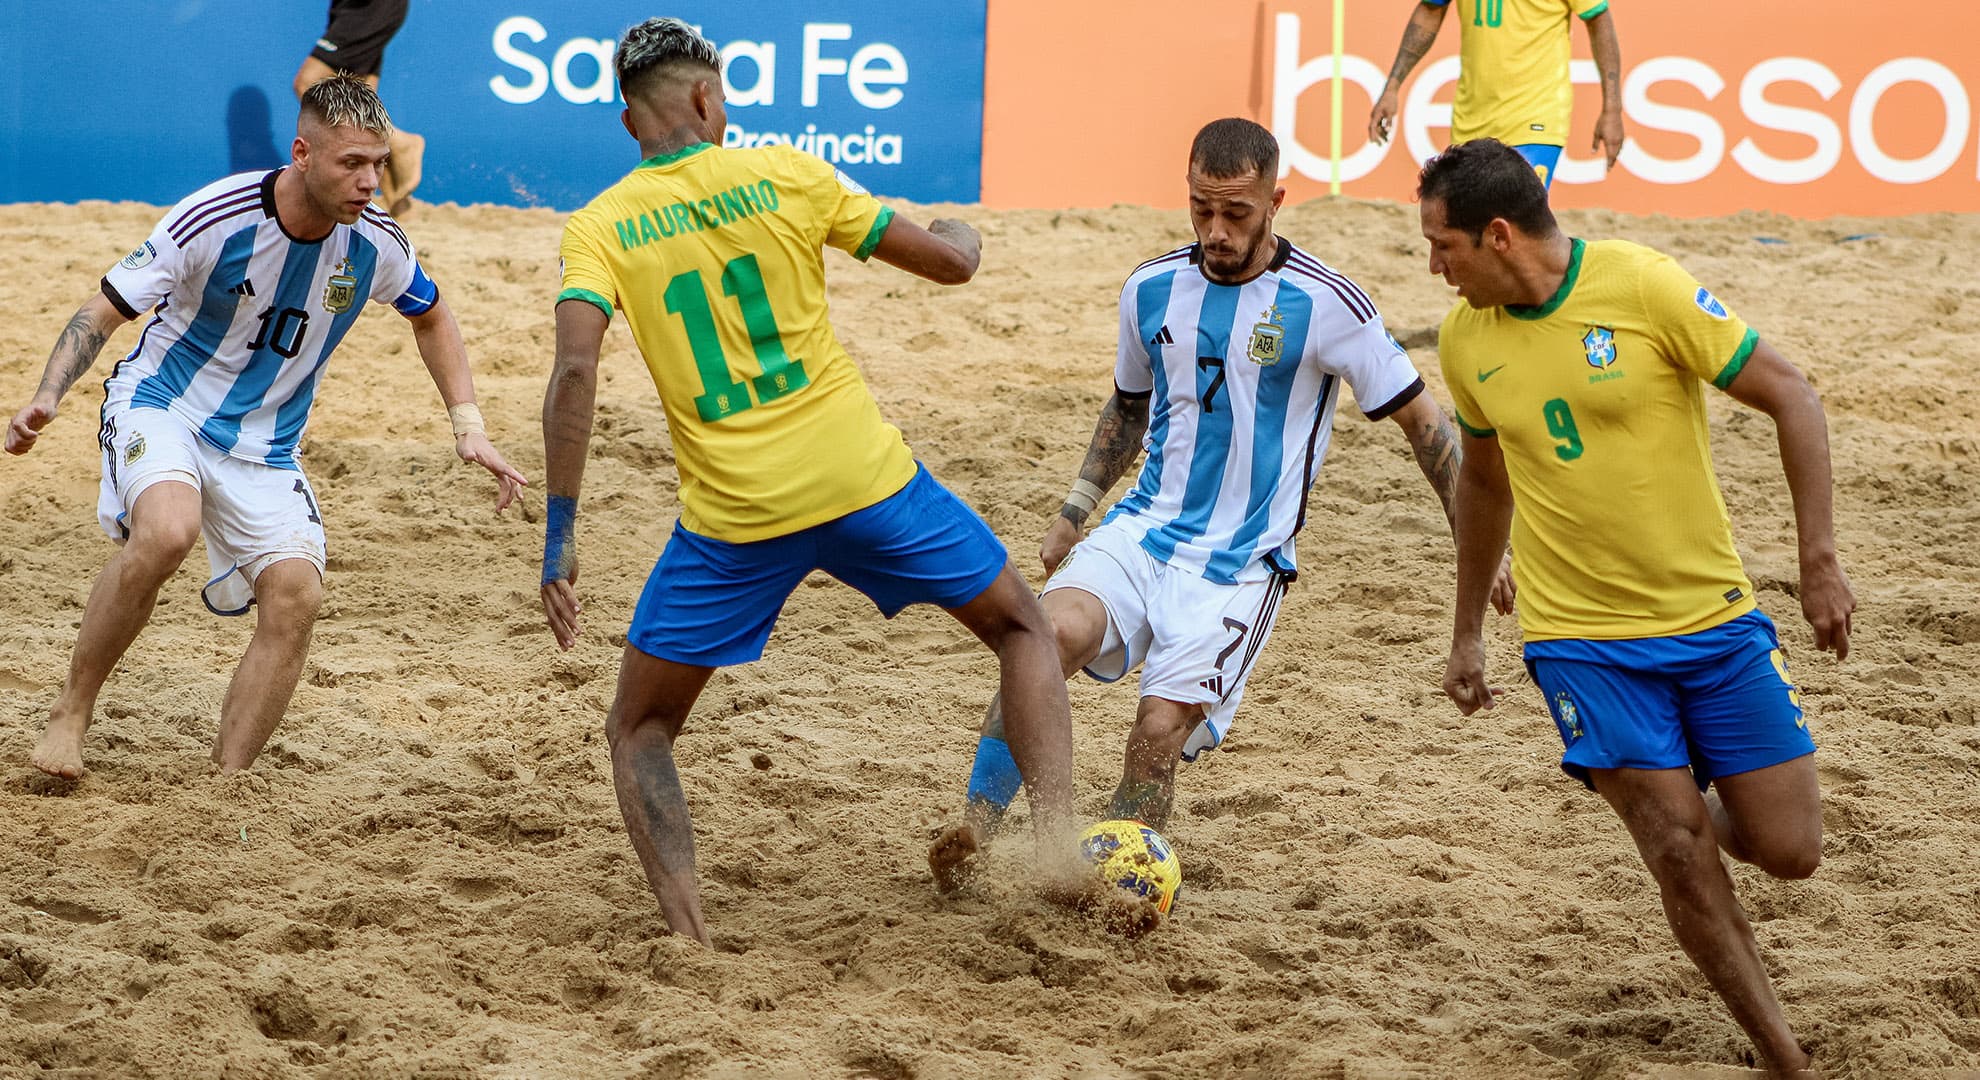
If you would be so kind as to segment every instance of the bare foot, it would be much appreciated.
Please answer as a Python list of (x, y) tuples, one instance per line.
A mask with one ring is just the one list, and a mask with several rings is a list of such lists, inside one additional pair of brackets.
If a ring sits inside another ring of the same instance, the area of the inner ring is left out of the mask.
[(40, 741), (29, 757), (34, 767), (50, 775), (68, 779), (79, 779), (84, 771), (82, 756), (82, 741), (87, 728), (87, 717), (79, 722), (52, 715)]
[(981, 846), (973, 827), (968, 823), (946, 826), (937, 835), (929, 849), (928, 861), (939, 892), (952, 893), (963, 885), (975, 869), (974, 858)]

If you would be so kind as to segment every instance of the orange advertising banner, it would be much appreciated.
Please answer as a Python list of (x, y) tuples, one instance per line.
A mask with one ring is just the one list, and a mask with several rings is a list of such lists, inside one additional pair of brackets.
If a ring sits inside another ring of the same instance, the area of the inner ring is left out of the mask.
[[(1622, 56), (1626, 145), (1615, 168), (1607, 170), (1589, 145), (1601, 98), (1585, 26), (1573, 21), (1575, 112), (1551, 195), (1556, 205), (1704, 217), (1756, 208), (1807, 217), (1980, 210), (1980, 143), (1973, 101), (1980, 79), (1980, 6), (1939, 4), (1923, 23), (1877, 5), (1829, 0), (1611, 0)], [(1189, 141), (1202, 123), (1228, 115), (1251, 117), (1278, 135), (1290, 201), (1326, 194), (1335, 173), (1330, 154), (1334, 53), (1332, 0), (992, 0), (988, 19), (982, 201), (993, 207), (1181, 206)], [(1411, 0), (1346, 0), (1340, 178), (1346, 195), (1409, 200), (1420, 160), (1445, 145), (1458, 69), (1459, 17), (1451, 11), (1434, 47), (1404, 84), (1393, 138), (1384, 146), (1367, 139), (1367, 122), (1413, 7)]]

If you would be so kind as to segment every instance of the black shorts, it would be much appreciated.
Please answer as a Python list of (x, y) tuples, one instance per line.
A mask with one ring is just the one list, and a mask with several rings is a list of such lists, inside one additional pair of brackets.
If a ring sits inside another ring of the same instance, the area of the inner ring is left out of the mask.
[(310, 55), (336, 70), (363, 76), (375, 76), (380, 74), (385, 47), (406, 19), (409, 0), (331, 0), (328, 26)]

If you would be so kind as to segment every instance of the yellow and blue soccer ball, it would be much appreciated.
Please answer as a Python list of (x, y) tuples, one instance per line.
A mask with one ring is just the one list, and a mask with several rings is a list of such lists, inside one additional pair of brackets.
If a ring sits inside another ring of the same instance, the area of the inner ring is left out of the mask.
[(1082, 856), (1093, 868), (1102, 881), (1136, 898), (1151, 903), (1163, 916), (1169, 912), (1182, 879), (1180, 863), (1170, 844), (1152, 828), (1137, 820), (1107, 820), (1093, 825), (1081, 834), (1079, 842)]

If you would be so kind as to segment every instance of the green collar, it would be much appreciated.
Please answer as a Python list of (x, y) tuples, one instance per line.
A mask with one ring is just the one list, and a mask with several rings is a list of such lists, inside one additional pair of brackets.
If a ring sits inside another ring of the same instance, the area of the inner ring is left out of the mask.
[(1577, 281), (1585, 247), (1584, 242), (1578, 238), (1572, 238), (1570, 259), (1562, 282), (1555, 294), (1543, 304), (1538, 306), (1510, 304), (1504, 305), (1506, 312), (1516, 318), (1524, 320), (1538, 320), (1551, 315), (1566, 302)]
[(712, 148), (712, 144), (705, 142), (699, 142), (668, 153), (653, 156), (640, 162), (638, 168), (650, 168), (666, 166), (682, 160), (696, 153)]

